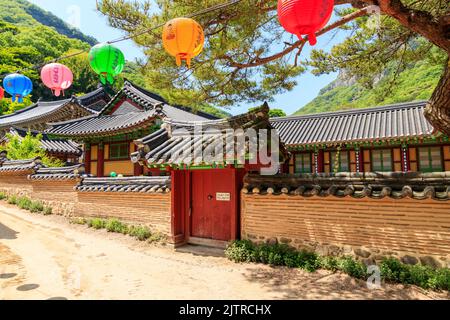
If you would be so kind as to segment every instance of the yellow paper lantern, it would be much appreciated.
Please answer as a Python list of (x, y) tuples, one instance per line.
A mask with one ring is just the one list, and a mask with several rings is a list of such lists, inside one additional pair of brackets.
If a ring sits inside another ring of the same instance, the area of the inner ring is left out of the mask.
[(166, 23), (163, 30), (163, 42), (165, 50), (171, 55), (175, 57), (178, 66), (181, 66), (182, 61), (186, 61), (187, 66), (190, 67), (191, 59), (199, 55), (203, 49), (205, 39), (203, 29), (199, 23), (192, 19), (188, 18), (176, 18)]

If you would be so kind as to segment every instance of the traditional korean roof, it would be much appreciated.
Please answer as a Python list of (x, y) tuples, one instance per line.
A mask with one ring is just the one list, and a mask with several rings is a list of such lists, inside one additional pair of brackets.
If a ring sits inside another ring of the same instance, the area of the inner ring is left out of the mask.
[(81, 164), (78, 165), (65, 167), (55, 168), (39, 168), (35, 173), (28, 176), (28, 179), (33, 180), (43, 180), (47, 181), (50, 180), (76, 180), (80, 178), (84, 173), (84, 166)]
[(426, 101), (415, 102), (404, 103), (373, 108), (351, 110), (345, 111), (322, 113), (310, 115), (275, 118), (271, 119), (272, 125), (278, 130), (283, 142), (288, 145), (307, 145), (350, 142), (373, 141), (407, 138), (418, 138), (432, 136), (434, 129), (424, 116), (424, 109), (426, 105)]
[(76, 97), (75, 98), (79, 103), (81, 105), (97, 113), (100, 112), (111, 99), (111, 98), (108, 94), (103, 87), (99, 87), (98, 89), (84, 95)]
[(0, 175), (14, 173), (14, 174), (21, 173), (31, 173), (37, 170), (42, 167), (41, 158), (38, 158), (26, 160), (8, 160), (3, 156), (0, 160)]
[[(79, 139), (95, 136), (107, 136), (130, 133), (140, 129), (148, 128), (153, 125), (157, 119), (167, 118), (179, 120), (198, 121), (205, 121), (215, 117), (204, 113), (194, 114), (177, 107), (170, 106), (159, 96), (134, 85), (130, 82), (126, 81), (123, 88), (112, 99), (98, 114), (82, 118), (56, 123), (50, 124), (51, 128), (47, 132), (52, 135), (64, 137), (71, 137)], [(125, 106), (124, 99), (129, 99), (139, 107), (135, 107), (127, 102)], [(113, 110), (119, 103), (124, 103), (120, 107), (120, 112)]]
[(12, 126), (26, 126), (31, 123), (35, 123), (41, 121), (44, 126), (52, 116), (57, 118), (63, 115), (63, 110), (67, 110), (68, 113), (72, 111), (65, 108), (75, 105), (84, 110), (84, 114), (94, 114), (98, 112), (94, 110), (99, 102), (103, 107), (109, 99), (104, 89), (100, 88), (83, 96), (77, 97), (73, 96), (67, 99), (52, 101), (39, 101), (28, 107), (20, 110), (12, 114), (0, 116), (0, 128), (8, 128)]
[[(236, 158), (222, 159), (224, 161), (211, 163), (206, 159), (192, 159), (192, 150), (195, 149), (194, 156), (202, 155), (204, 150), (209, 150), (213, 153), (217, 153), (222, 152), (225, 156), (227, 152), (226, 148), (228, 139), (236, 134), (235, 129), (242, 129), (242, 134), (246, 129), (253, 128), (256, 132), (260, 129), (271, 129), (268, 116), (269, 108), (266, 103), (264, 106), (246, 114), (226, 119), (206, 121), (202, 122), (176, 121), (166, 119), (161, 129), (144, 138), (135, 141), (139, 149), (138, 152), (132, 153), (132, 161), (136, 163), (146, 164), (150, 166), (167, 165), (218, 165), (235, 164)], [(196, 152), (199, 150), (203, 152)]]
[(409, 198), (421, 200), (430, 198), (436, 200), (446, 201), (450, 200), (450, 172), (430, 173), (396, 173), (363, 173), (313, 174), (291, 175), (268, 176), (254, 175), (247, 175), (244, 180), (244, 185), (243, 192), (247, 194), (261, 194), (284, 195), (303, 197), (336, 197), (341, 198), (349, 196), (356, 198), (363, 198), (367, 197), (375, 199), (382, 199), (388, 197), (396, 199)]
[(189, 107), (174, 106), (170, 105), (160, 96), (136, 85), (126, 79), (123, 87), (100, 112), (101, 114), (105, 114), (112, 109), (119, 100), (125, 97), (130, 99), (145, 110), (152, 109), (158, 107), (162, 107), (162, 111), (166, 117), (177, 120), (194, 121), (216, 120), (219, 117), (200, 111), (194, 112)]
[(154, 124), (155, 118), (160, 112), (158, 109), (153, 109), (143, 112), (135, 112), (123, 114), (113, 115), (96, 116), (96, 115), (74, 120), (51, 124), (51, 128), (45, 132), (54, 136), (81, 138), (87, 138), (93, 136), (109, 136), (113, 133), (118, 134), (130, 133), (138, 129), (148, 127)]
[(103, 178), (88, 178), (83, 178), (80, 184), (75, 189), (81, 192), (106, 192), (149, 193), (163, 193), (170, 192), (171, 186), (171, 177), (147, 177)]
[[(54, 138), (50, 138), (47, 134), (36, 131), (30, 130), (31, 134), (35, 136), (42, 133), (41, 147), (47, 152), (51, 154), (61, 154), (68, 155), (81, 156), (82, 152), (81, 145), (71, 140), (59, 139)], [(10, 128), (10, 134), (17, 135), (21, 137), (25, 137), (29, 131), (25, 129), (19, 128)], [(5, 136), (3, 139), (4, 140), (8, 139)]]

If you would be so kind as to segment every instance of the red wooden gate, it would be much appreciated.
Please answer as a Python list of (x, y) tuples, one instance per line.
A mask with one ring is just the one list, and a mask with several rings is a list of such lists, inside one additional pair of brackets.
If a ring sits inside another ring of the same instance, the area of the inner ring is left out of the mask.
[(191, 236), (199, 238), (227, 241), (232, 240), (232, 221), (235, 217), (235, 211), (237, 196), (235, 192), (235, 181), (233, 171), (229, 170), (200, 170), (192, 172), (191, 188), (192, 192), (191, 217)]

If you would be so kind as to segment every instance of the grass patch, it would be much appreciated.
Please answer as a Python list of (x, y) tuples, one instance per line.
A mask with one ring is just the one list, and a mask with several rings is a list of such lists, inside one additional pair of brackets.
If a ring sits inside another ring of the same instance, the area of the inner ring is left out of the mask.
[(13, 196), (8, 197), (7, 202), (8, 204), (17, 205), (18, 203), (18, 197), (15, 195), (11, 195)]
[(44, 206), (43, 202), (41, 201), (36, 201), (24, 196), (19, 197), (15, 195), (7, 196), (3, 193), (0, 193), (0, 200), (8, 199), (7, 200), (8, 203), (13, 205), (17, 205), (20, 209), (27, 210), (33, 213), (43, 213), (44, 215), (48, 215), (52, 214), (52, 208), (50, 207)]
[(128, 234), (129, 229), (127, 225), (123, 223), (116, 219), (111, 219), (107, 221), (105, 227), (106, 228), (108, 232), (120, 233), (124, 234)]
[(76, 218), (71, 218), (70, 221), (71, 224), (86, 225), (88, 222), (88, 220), (84, 218), (78, 217), (74, 217)]
[[(362, 262), (355, 260), (352, 256), (340, 257), (321, 257), (314, 253), (305, 251), (297, 251), (287, 245), (281, 244), (276, 244), (272, 245), (266, 244), (257, 245), (247, 240), (242, 240), (231, 243), (225, 251), (226, 257), (230, 260), (237, 262), (251, 262), (267, 264), (278, 266), (285, 266), (293, 268), (300, 268), (310, 272), (320, 269), (325, 269), (333, 272), (340, 271), (358, 279), (367, 279), (368, 275), (367, 268)], [(382, 279), (389, 282), (416, 285), (425, 289), (440, 290), (450, 290), (450, 269), (446, 268), (438, 269), (434, 269), (430, 267), (418, 265), (407, 265), (394, 258), (386, 258), (379, 265)]]
[(40, 201), (31, 201), (30, 205), (28, 210), (33, 213), (43, 213), (44, 209), (44, 204)]
[(136, 237), (138, 240), (143, 241), (148, 240), (152, 235), (152, 234), (149, 228), (144, 226), (133, 226), (129, 228), (129, 232), (128, 234), (133, 237)]
[(47, 206), (45, 207), (44, 208), (43, 214), (47, 216), (48, 215), (52, 215), (53, 211), (52, 207)]
[(96, 218), (88, 220), (87, 225), (91, 228), (98, 230), (103, 229), (106, 227), (106, 221), (102, 219)]
[(8, 198), (6, 194), (4, 192), (0, 192), (0, 201), (3, 200), (7, 199)]
[(26, 197), (21, 197), (17, 199), (17, 201), (16, 205), (20, 208), (26, 210), (30, 210), (32, 203), (31, 199), (30, 199)]

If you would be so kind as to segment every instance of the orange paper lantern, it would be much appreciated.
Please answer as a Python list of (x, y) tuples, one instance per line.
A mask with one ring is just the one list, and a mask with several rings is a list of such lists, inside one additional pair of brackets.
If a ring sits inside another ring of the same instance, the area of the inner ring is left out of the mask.
[(164, 26), (163, 33), (163, 42), (165, 50), (171, 55), (175, 57), (178, 66), (181, 66), (182, 61), (186, 61), (187, 66), (190, 67), (191, 59), (197, 56), (202, 52), (204, 44), (204, 33), (202, 27), (195, 20), (188, 18), (178, 18), (171, 20)]

